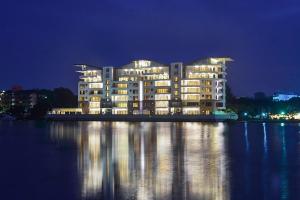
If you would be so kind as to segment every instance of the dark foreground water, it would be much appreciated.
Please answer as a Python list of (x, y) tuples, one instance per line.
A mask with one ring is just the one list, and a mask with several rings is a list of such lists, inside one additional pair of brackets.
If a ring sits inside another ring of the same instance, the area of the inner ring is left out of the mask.
[(108, 122), (0, 122), (0, 199), (8, 200), (13, 199), (47, 200), (98, 199), (203, 199), (211, 200), (234, 199), (300, 199), (300, 125), (293, 124), (237, 123), (233, 124), (219, 123), (146, 123)]

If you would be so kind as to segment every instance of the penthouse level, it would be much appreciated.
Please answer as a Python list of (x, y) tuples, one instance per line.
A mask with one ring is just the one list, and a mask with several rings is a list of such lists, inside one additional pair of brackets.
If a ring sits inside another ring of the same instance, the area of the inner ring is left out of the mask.
[(149, 60), (136, 60), (126, 65), (118, 67), (109, 66), (97, 67), (84, 64), (76, 64), (75, 66), (79, 68), (78, 97), (78, 104), (82, 114), (94, 114), (131, 115), (211, 115), (226, 108), (226, 63), (233, 60), (229, 58), (208, 58), (199, 60), (186, 64), (179, 62), (168, 64), (164, 64)]

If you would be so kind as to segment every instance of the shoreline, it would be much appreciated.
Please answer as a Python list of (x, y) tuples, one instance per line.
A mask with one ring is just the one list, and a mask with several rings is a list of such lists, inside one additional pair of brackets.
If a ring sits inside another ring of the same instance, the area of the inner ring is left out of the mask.
[(0, 119), (1, 122), (8, 121), (38, 121), (42, 120), (49, 121), (107, 121), (142, 122), (222, 122), (235, 123), (235, 122), (239, 123), (243, 122), (254, 123), (299, 123), (300, 125), (300, 120), (292, 119), (288, 120), (282, 119), (238, 119), (232, 115), (228, 114), (229, 115), (158, 115), (154, 116), (144, 115), (110, 115), (88, 114), (67, 114), (63, 115), (59, 114), (49, 114), (41, 118), (18, 118)]
[(104, 119), (87, 118), (83, 119), (77, 118), (78, 119), (70, 118), (52, 118), (46, 117), (44, 118), (40, 118), (36, 119), (32, 118), (26, 118), (10, 120), (1, 120), (0, 118), (0, 122), (19, 121), (59, 121), (63, 122), (80, 121), (100, 121), (121, 122), (207, 122), (216, 122), (237, 123), (246, 123), (244, 122), (251, 123), (290, 123), (294, 124), (296, 123), (300, 124), (300, 120), (233, 120), (227, 119), (223, 120), (213, 119), (196, 119), (192, 120), (192, 119), (179, 120), (169, 119), (170, 120), (164, 119), (166, 120), (156, 119), (156, 120), (152, 118), (148, 120), (134, 119), (129, 119), (131, 120), (125, 119), (110, 119), (102, 120)]
[(232, 123), (237, 122), (262, 123), (300, 123), (300, 120), (285, 120), (281, 119), (277, 120), (271, 119), (236, 119), (229, 115), (168, 115), (156, 116), (134, 115), (93, 115), (89, 114), (83, 115), (82, 114), (78, 115), (74, 114), (62, 115), (56, 115), (52, 114), (47, 116), (43, 119), (50, 121), (117, 121), (140, 122), (228, 122)]
[(85, 114), (87, 115), (82, 114), (78, 115), (79, 114), (72, 114), (64, 115), (53, 114), (45, 116), (45, 119), (51, 121), (118, 121), (141, 122), (217, 122), (232, 121), (236, 121), (236, 120), (233, 116), (227, 115), (163, 115), (159, 116), (159, 115), (154, 116), (140, 115), (99, 115)]

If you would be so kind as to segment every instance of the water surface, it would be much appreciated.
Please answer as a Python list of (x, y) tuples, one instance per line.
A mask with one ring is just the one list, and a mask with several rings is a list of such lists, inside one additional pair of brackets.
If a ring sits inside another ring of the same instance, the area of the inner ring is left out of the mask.
[(300, 126), (295, 124), (235, 123), (231, 124), (223, 123), (217, 123), (129, 122), (0, 122), (0, 183), (1, 199), (131, 199), (218, 199), (300, 199), (300, 163), (299, 159), (300, 151)]

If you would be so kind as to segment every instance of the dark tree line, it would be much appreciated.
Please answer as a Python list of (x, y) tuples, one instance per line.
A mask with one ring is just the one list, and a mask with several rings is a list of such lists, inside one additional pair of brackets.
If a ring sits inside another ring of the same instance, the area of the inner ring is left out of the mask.
[[(23, 103), (17, 103), (12, 107), (12, 95), (7, 94), (7, 102), (3, 101), (0, 107), (0, 112), (10, 114), (18, 118), (23, 118), (36, 119), (44, 117), (47, 113), (49, 111), (53, 108), (66, 108), (77, 107), (77, 96), (73, 94), (73, 93), (70, 89), (59, 87), (61, 88), (56, 88), (52, 90), (43, 89), (39, 90), (21, 91), (15, 92), (14, 95), (19, 95), (22, 93), (26, 93), (35, 94), (37, 99), (34, 106), (29, 106), (31, 104), (23, 102), (27, 102), (29, 97), (24, 95), (19, 98), (19, 101)], [(12, 94), (12, 92), (6, 92)]]
[(273, 101), (273, 99), (271, 96), (267, 96), (262, 92), (256, 92), (253, 97), (235, 97), (232, 92), (230, 88), (231, 87), (227, 87), (227, 108), (235, 112), (240, 116), (242, 116), (246, 113), (251, 117), (262, 115), (262, 113), (269, 114), (269, 113), (274, 114), (278, 114), (283, 112), (286, 113), (293, 113), (300, 112), (300, 98), (293, 98), (287, 101)]

